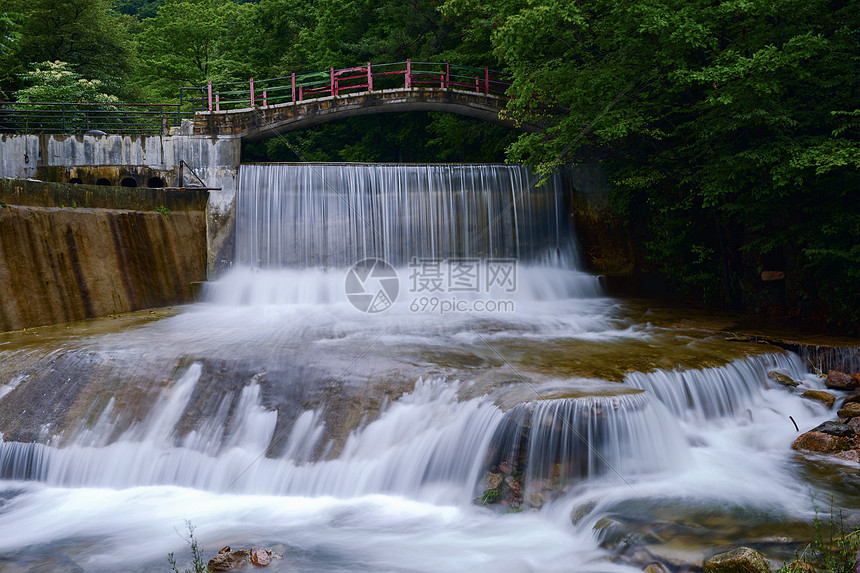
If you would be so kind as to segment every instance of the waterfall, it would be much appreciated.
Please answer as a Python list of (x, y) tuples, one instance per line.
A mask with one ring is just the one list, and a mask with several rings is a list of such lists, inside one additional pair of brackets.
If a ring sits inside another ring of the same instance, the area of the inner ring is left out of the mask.
[(760, 398), (763, 390), (774, 383), (767, 378), (768, 371), (778, 370), (798, 380), (806, 376), (806, 371), (800, 358), (794, 354), (774, 353), (736, 360), (724, 366), (709, 369), (673, 371), (661, 370), (649, 373), (633, 372), (624, 377), (626, 384), (646, 391), (664, 404), (678, 418), (694, 418), (700, 421), (742, 414)]
[(494, 165), (454, 165), (266, 164), (241, 167), (237, 205), (236, 263), (256, 267), (344, 267), (369, 257), (380, 258), (395, 266), (404, 265), (412, 259), (515, 258), (524, 262), (562, 261), (571, 265), (576, 254), (569, 214), (570, 183), (563, 173), (550, 176), (544, 185), (536, 186), (538, 180), (527, 167)]
[(676, 422), (660, 403), (644, 394), (548, 400), (519, 404), (505, 414), (495, 431), (487, 453), (486, 466), (488, 472), (508, 476), (523, 474), (521, 481), (525, 486), (524, 500), (532, 505), (541, 505), (544, 500), (569, 490), (580, 481), (599, 478), (625, 480), (681, 468), (688, 447)]

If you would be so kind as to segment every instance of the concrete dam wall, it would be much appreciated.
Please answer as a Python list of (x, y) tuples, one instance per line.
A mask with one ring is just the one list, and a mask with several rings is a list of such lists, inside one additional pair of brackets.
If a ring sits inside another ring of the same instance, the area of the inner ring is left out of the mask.
[(5, 179), (0, 183), (0, 331), (12, 330), (189, 302), (194, 296), (193, 282), (206, 280), (206, 207), (209, 193), (195, 190), (175, 191), (51, 183)]

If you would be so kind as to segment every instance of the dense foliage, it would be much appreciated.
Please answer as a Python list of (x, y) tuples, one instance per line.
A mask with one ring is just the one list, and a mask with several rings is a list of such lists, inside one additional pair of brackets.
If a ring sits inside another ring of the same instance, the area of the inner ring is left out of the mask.
[(176, 101), (180, 86), (278, 76), (370, 61), (443, 60), (504, 68), (515, 78), (508, 115), (515, 120), (545, 125), (543, 133), (524, 134), (445, 114), (402, 114), (351, 119), (246, 147), (245, 158), (256, 160), (441, 161), (519, 161), (548, 171), (570, 163), (602, 161), (611, 177), (614, 210), (638, 235), (656, 265), (683, 287), (721, 304), (772, 309), (855, 328), (860, 321), (860, 73), (860, 3), (843, 0), (400, 0), (258, 0), (113, 0), (5, 0), (0, 16), (0, 94), (32, 94), (35, 76), (49, 62), (59, 62), (78, 79), (97, 81), (98, 92), (125, 100)]

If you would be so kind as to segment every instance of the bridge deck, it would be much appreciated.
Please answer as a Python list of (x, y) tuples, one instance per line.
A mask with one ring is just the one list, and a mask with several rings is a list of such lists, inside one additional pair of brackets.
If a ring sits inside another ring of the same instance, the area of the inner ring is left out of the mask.
[(367, 91), (253, 108), (248, 107), (221, 111), (205, 111), (194, 114), (193, 133), (197, 135), (233, 135), (252, 141), (274, 136), (288, 131), (301, 129), (334, 120), (363, 115), (407, 111), (443, 111), (476, 118), (528, 131), (537, 131), (539, 127), (528, 125), (515, 125), (512, 121), (500, 118), (499, 113), (505, 109), (507, 98), (495, 95), (462, 90), (420, 87)]

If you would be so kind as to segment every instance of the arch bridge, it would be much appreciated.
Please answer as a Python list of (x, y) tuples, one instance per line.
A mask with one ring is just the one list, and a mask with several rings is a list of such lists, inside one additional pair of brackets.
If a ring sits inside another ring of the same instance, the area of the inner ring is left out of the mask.
[(202, 88), (182, 88), (182, 101), (203, 109), (194, 113), (190, 135), (230, 135), (253, 141), (339, 119), (363, 115), (407, 111), (442, 111), (472, 117), (526, 131), (539, 131), (538, 126), (517, 124), (500, 116), (509, 98), (505, 93), (511, 84), (507, 77), (488, 68), (453, 66), (448, 63), (406, 62), (373, 65), (369, 63), (363, 66), (301, 75), (292, 74), (282, 78), (226, 84), (209, 84)]

